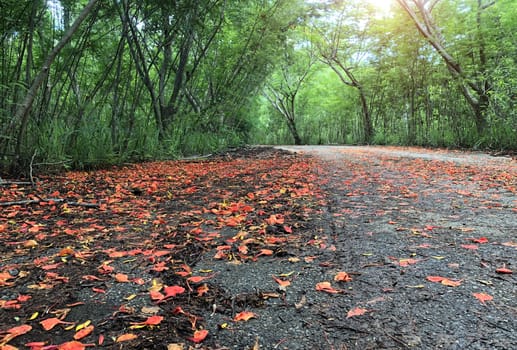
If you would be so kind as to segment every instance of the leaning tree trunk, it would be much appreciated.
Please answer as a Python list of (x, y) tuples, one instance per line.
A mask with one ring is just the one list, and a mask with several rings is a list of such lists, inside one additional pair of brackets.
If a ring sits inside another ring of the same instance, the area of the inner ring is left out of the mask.
[[(86, 18), (94, 7), (98, 0), (90, 0), (86, 6), (83, 9), (70, 28), (66, 31), (61, 39), (48, 55), (45, 60), (39, 72), (32, 83), (23, 102), (19, 107), (11, 123), (12, 128), (19, 119), (20, 123), (20, 126), (18, 130), (18, 135), (15, 149), (16, 163), (18, 163), (20, 156), (23, 136), (27, 128), (31, 108), (35, 99), (39, 89), (49, 74), (50, 68), (53, 62), (59, 53), (70, 41), (79, 28), (81, 24)], [(17, 167), (20, 164), (16, 164)]]
[[(460, 63), (449, 53), (445, 47), (443, 37), (431, 14), (432, 8), (438, 1), (435, 1), (426, 7), (428, 0), (413, 0), (417, 10), (416, 12), (410, 5), (408, 0), (397, 0), (403, 9), (409, 16), (415, 25), (417, 29), (442, 58), (446, 64), (449, 71), (459, 84), (462, 94), (474, 113), (474, 121), (479, 135), (485, 131), (487, 124), (486, 112), (489, 106), (489, 101), (488, 90), (490, 85), (486, 78), (481, 81), (477, 81), (471, 77), (467, 76)], [(478, 0), (477, 18), (478, 34), (480, 31), (481, 11), (493, 5), (495, 1), (483, 5), (481, 0)], [(486, 68), (486, 59), (483, 40), (480, 37), (480, 69), (483, 74)]]

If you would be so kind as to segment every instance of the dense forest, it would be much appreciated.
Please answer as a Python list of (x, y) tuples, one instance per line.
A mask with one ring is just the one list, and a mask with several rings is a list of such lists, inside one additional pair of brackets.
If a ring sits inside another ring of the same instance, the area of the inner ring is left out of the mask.
[(514, 0), (319, 0), (199, 0), (1, 0), (0, 23), (0, 170), (25, 173), (34, 169), (86, 168), (131, 161), (168, 158), (205, 153), (243, 144), (387, 144), (484, 149), (517, 149), (517, 4)]

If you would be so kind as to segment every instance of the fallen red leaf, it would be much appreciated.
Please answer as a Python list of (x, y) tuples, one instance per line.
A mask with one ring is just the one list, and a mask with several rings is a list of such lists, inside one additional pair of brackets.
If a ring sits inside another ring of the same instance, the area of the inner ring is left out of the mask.
[(348, 311), (347, 316), (347, 318), (350, 318), (355, 316), (359, 316), (364, 314), (370, 310), (368, 310), (363, 308), (357, 307)]
[(233, 320), (237, 322), (238, 321), (247, 321), (252, 318), (256, 318), (257, 315), (254, 313), (250, 311), (242, 311), (235, 316)]
[(84, 344), (80, 342), (76, 341), (69, 341), (71, 342), (66, 342), (62, 344), (58, 345), (57, 350), (83, 350), (87, 347), (92, 347), (96, 345), (94, 344)]
[(484, 293), (472, 293), (473, 296), (477, 299), (483, 304), (485, 304), (486, 301), (490, 301), (494, 299), (493, 298), (491, 295)]
[(334, 280), (336, 281), (347, 282), (352, 281), (352, 279), (348, 273), (346, 272), (340, 271), (334, 276)]
[(425, 278), (429, 281), (434, 282), (441, 282), (443, 279), (443, 277), (439, 276), (428, 276)]
[(130, 282), (128, 276), (128, 275), (122, 273), (118, 273), (116, 274), (115, 275), (115, 280), (120, 283), (125, 283)]
[[(131, 322), (130, 324), (134, 326), (154, 326), (159, 324), (163, 321), (164, 317), (162, 316), (155, 315), (147, 318), (145, 321), (141, 322)], [(134, 328), (136, 327), (132, 327), (130, 328)]]
[(326, 293), (335, 294), (343, 292), (341, 291), (343, 290), (339, 290), (332, 287), (330, 282), (326, 281), (322, 282), (320, 282), (316, 284), (316, 290), (319, 291), (328, 292)]
[(74, 335), (74, 339), (77, 340), (79, 340), (87, 336), (93, 332), (94, 328), (93, 324), (88, 326), (80, 330)]
[(283, 280), (273, 275), (272, 277), (279, 285), (282, 289), (284, 289), (292, 283), (288, 280)]
[(41, 321), (39, 322), (46, 331), (48, 331), (55, 327), (56, 325), (61, 324), (74, 324), (71, 322), (66, 322), (59, 319), (60, 318), (52, 317), (54, 318), (49, 318)]
[(138, 336), (132, 333), (125, 333), (127, 334), (123, 334), (117, 337), (115, 341), (118, 343), (126, 341), (128, 341), (136, 339)]
[(204, 329), (202, 330), (196, 330), (194, 333), (193, 337), (187, 338), (191, 341), (195, 343), (199, 343), (203, 341), (207, 336), (209, 332), (207, 332), (209, 331)]
[(488, 239), (485, 237), (481, 237), (479, 238), (472, 238), (471, 241), (473, 241), (473, 242), (481, 244), (488, 243)]
[(456, 287), (460, 285), (461, 285), (461, 280), (452, 280), (444, 277), (438, 276), (428, 276), (425, 278), (429, 281), (443, 284), (444, 285), (452, 287)]
[(212, 277), (213, 276), (194, 276), (187, 278), (187, 281), (193, 283), (198, 283), (203, 281)]
[(497, 268), (496, 271), (497, 273), (502, 274), (512, 274), (513, 272), (513, 271), (507, 268), (503, 267), (499, 268)]
[(163, 289), (163, 290), (165, 293), (164, 298), (174, 297), (179, 294), (181, 294), (185, 292), (185, 288), (182, 287), (177, 285), (173, 285), (175, 286), (168, 286)]
[(201, 297), (202, 296), (209, 291), (209, 289), (207, 285), (205, 284), (203, 285), (198, 287), (197, 289), (198, 297)]

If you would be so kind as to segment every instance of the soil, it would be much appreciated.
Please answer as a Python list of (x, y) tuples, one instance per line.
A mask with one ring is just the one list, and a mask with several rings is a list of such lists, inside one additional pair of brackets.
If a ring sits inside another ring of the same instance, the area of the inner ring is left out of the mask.
[[(4, 348), (69, 349), (78, 324), (91, 321), (95, 331), (79, 341), (92, 348), (133, 349), (517, 349), (517, 164), (513, 159), (476, 153), (389, 147), (251, 147), (228, 151), (205, 159), (136, 165), (111, 170), (44, 177), (36, 188), (13, 184), (3, 195), (1, 202), (34, 201), (0, 207), (0, 236), (2, 257), (0, 261), (0, 337), (4, 337)], [(152, 287), (164, 293), (164, 286), (181, 286), (185, 291), (161, 300), (150, 298)], [(40, 321), (56, 316), (74, 326), (60, 325), (46, 332)], [(31, 330), (5, 342), (9, 328), (30, 324)], [(158, 325), (137, 325), (153, 315), (164, 316)], [(195, 343), (195, 331), (208, 330), (207, 338)], [(133, 340), (121, 341), (120, 336), (129, 333), (137, 335)], [(243, 312), (251, 312), (252, 319), (238, 321)], [(63, 201), (37, 201), (51, 197), (60, 197)], [(38, 346), (26, 346), (32, 342), (44, 342)], [(141, 174), (138, 180), (126, 174)]]

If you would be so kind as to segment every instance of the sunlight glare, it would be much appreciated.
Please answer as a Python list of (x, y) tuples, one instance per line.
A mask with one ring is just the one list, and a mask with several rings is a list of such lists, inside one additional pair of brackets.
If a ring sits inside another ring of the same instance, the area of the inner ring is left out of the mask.
[(389, 15), (393, 0), (365, 0), (374, 6), (379, 12), (381, 16)]

